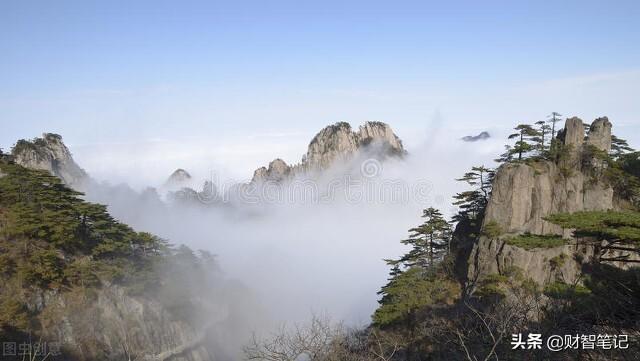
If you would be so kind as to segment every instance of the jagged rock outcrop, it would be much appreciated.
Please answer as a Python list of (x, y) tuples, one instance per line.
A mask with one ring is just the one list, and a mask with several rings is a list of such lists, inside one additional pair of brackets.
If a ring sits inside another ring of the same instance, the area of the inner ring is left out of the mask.
[(325, 127), (311, 140), (306, 153), (303, 157), (301, 163), (290, 166), (280, 159), (276, 159), (270, 163), (268, 168), (264, 167), (258, 168), (254, 173), (252, 182), (264, 181), (266, 180), (281, 181), (292, 175), (308, 172), (317, 172), (328, 168), (338, 161), (345, 161), (350, 159), (360, 150), (367, 149), (375, 157), (383, 158), (391, 156), (402, 156), (406, 154), (402, 142), (392, 130), (390, 126), (385, 123), (373, 121), (369, 121), (359, 127), (358, 131), (353, 131), (349, 123), (341, 122)]
[(589, 134), (587, 140), (587, 144), (594, 146), (598, 149), (605, 150), (607, 151), (611, 149), (611, 140), (612, 142), (611, 133), (612, 125), (606, 116), (595, 120), (591, 125), (589, 130)]
[(381, 122), (367, 122), (359, 128), (355, 133), (347, 122), (340, 122), (324, 128), (313, 138), (309, 145), (308, 150), (302, 161), (305, 168), (310, 169), (325, 169), (332, 165), (336, 160), (345, 160), (350, 158), (359, 150), (364, 147), (375, 147), (374, 152), (378, 155), (382, 156), (395, 155), (403, 155), (405, 152), (401, 141), (393, 132), (390, 126)]
[(257, 182), (272, 181), (279, 182), (285, 179), (291, 174), (292, 168), (288, 165), (281, 159), (278, 158), (269, 163), (268, 167), (261, 167), (256, 170), (253, 175), (252, 182)]
[[(585, 137), (582, 121), (577, 118), (568, 118), (565, 127), (559, 134), (559, 138), (568, 149), (572, 161), (562, 161), (557, 164), (550, 161), (543, 161), (528, 163), (508, 163), (501, 167), (496, 174), (493, 185), (491, 198), (487, 206), (484, 223), (495, 222), (507, 233), (521, 233), (528, 232), (536, 234), (562, 234), (561, 229), (542, 219), (543, 217), (556, 213), (613, 209), (613, 190), (609, 185), (594, 177), (582, 167), (583, 146)], [(587, 144), (593, 145), (606, 152), (610, 151), (611, 125), (606, 118), (600, 118), (594, 122), (587, 136)]]
[(64, 144), (60, 135), (49, 133), (43, 133), (42, 138), (36, 138), (30, 141), (26, 140), (19, 140), (12, 150), (12, 156), (15, 162), (27, 168), (45, 170), (58, 177), (66, 184), (72, 187), (77, 188), (81, 186), (83, 182), (87, 180), (88, 176), (86, 172), (75, 163), (69, 150)]
[[(566, 151), (566, 155), (556, 162), (548, 161), (537, 161), (526, 163), (507, 163), (499, 168), (493, 181), (492, 194), (486, 209), (483, 226), (490, 224), (497, 225), (504, 233), (503, 238), (524, 233), (543, 235), (554, 234), (568, 237), (572, 233), (542, 219), (552, 214), (614, 209), (614, 192), (610, 185), (598, 177), (589, 168), (593, 163), (585, 159), (589, 154), (586, 150), (586, 145), (595, 147), (601, 151), (609, 152), (611, 144), (611, 124), (607, 118), (600, 118), (593, 122), (586, 137), (582, 121), (578, 118), (568, 118), (564, 129), (559, 132), (558, 139)], [(468, 280), (477, 280), (485, 275), (498, 272), (508, 266), (516, 266), (524, 270), (525, 274), (537, 282), (543, 284), (560, 275), (567, 282), (574, 282), (580, 273), (581, 263), (572, 257), (578, 250), (587, 256), (590, 251), (584, 247), (564, 246), (547, 249), (539, 249), (527, 250), (507, 244), (501, 239), (493, 239), (483, 236), (474, 247), (469, 261)], [(549, 265), (549, 260), (565, 253), (570, 259), (561, 269), (555, 269)]]
[(570, 146), (572, 151), (579, 151), (583, 143), (585, 135), (584, 134), (584, 126), (582, 120), (576, 117), (566, 119), (565, 126), (558, 134), (558, 139), (566, 146)]

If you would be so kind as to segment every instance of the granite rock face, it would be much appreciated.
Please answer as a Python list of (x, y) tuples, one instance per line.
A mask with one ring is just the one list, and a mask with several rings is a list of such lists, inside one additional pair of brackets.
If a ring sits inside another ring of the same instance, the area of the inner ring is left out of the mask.
[(580, 276), (583, 262), (587, 261), (593, 254), (593, 248), (582, 245), (571, 244), (558, 247), (542, 249), (533, 249), (529, 250), (507, 244), (502, 239), (492, 239), (482, 236), (470, 255), (468, 279), (472, 284), (490, 274), (500, 274), (514, 267), (522, 270), (523, 274), (540, 285), (547, 284), (556, 281), (567, 283), (574, 283)]
[[(582, 167), (583, 146), (585, 137), (582, 121), (577, 118), (568, 118), (565, 127), (558, 137), (568, 147), (573, 159), (570, 163), (543, 161), (529, 163), (509, 163), (504, 165), (497, 171), (493, 185), (492, 195), (487, 207), (484, 223), (495, 222), (507, 233), (521, 233), (528, 232), (536, 234), (561, 234), (561, 229), (541, 219), (555, 213), (613, 209), (613, 189), (599, 179), (594, 179), (590, 173)], [(587, 144), (593, 145), (605, 152), (610, 151), (611, 133), (611, 125), (606, 118), (600, 118), (593, 123), (587, 137)]]
[(359, 150), (365, 147), (377, 147), (376, 152), (381, 155), (404, 155), (405, 151), (401, 141), (393, 132), (390, 126), (381, 122), (367, 122), (363, 125), (359, 127), (358, 131), (353, 131), (348, 123), (342, 122), (327, 127), (320, 131), (312, 140), (309, 145), (308, 150), (302, 161), (305, 168), (312, 169), (325, 169), (331, 166), (337, 160), (346, 160), (350, 158)]
[(485, 214), (484, 224), (495, 222), (507, 233), (516, 234), (528, 232), (535, 234), (562, 234), (561, 228), (544, 220), (542, 218), (555, 213), (570, 213), (580, 211), (591, 211), (613, 209), (613, 189), (608, 185), (601, 182), (592, 182), (591, 176), (575, 170), (569, 174), (557, 164), (550, 162), (540, 162), (531, 164), (507, 164), (498, 170), (494, 181), (492, 195)]
[(29, 306), (42, 314), (57, 315), (54, 322), (47, 327), (44, 337), (59, 342), (67, 354), (71, 355), (73, 359), (86, 360), (96, 360), (149, 359), (167, 361), (212, 361), (213, 357), (203, 343), (205, 336), (204, 328), (200, 330), (170, 314), (158, 301), (142, 297), (129, 296), (124, 288), (113, 285), (101, 287), (90, 303), (82, 296), (66, 293), (47, 292), (29, 302)]
[(252, 180), (252, 182), (257, 182), (272, 181), (279, 182), (285, 179), (291, 174), (292, 168), (288, 165), (283, 160), (278, 158), (269, 163), (268, 167), (262, 167), (257, 169), (254, 173)]
[(58, 177), (67, 185), (76, 188), (80, 187), (84, 181), (88, 179), (88, 174), (75, 163), (69, 150), (64, 144), (60, 135), (49, 133), (44, 133), (41, 138), (36, 138), (30, 141), (26, 140), (22, 140), (18, 141), (12, 151), (12, 157), (16, 163), (27, 168), (45, 170)]
[(401, 141), (386, 123), (370, 121), (365, 123), (354, 131), (349, 123), (341, 122), (325, 127), (311, 140), (306, 153), (299, 164), (290, 166), (280, 159), (276, 159), (270, 163), (268, 168), (264, 167), (258, 168), (254, 173), (252, 182), (267, 181), (282, 181), (293, 175), (321, 171), (331, 167), (335, 162), (349, 160), (360, 150), (366, 150), (371, 151), (373, 156), (382, 158), (392, 156), (402, 156), (406, 153)]
[(607, 151), (611, 149), (611, 131), (612, 125), (607, 117), (603, 117), (597, 119), (591, 124), (588, 135), (587, 140), (587, 144), (591, 145), (599, 149)]
[[(542, 235), (554, 234), (568, 238), (572, 233), (542, 219), (552, 214), (614, 209), (614, 192), (611, 186), (595, 175), (589, 168), (593, 163), (588, 160), (587, 144), (607, 153), (611, 145), (611, 124), (607, 118), (600, 118), (594, 121), (586, 137), (582, 121), (577, 118), (568, 118), (564, 128), (558, 133), (558, 140), (567, 148), (567, 157), (558, 161), (538, 161), (526, 163), (507, 163), (499, 168), (494, 179), (491, 197), (486, 209), (483, 225), (497, 224), (504, 233), (502, 238), (527, 233)], [(592, 251), (582, 246), (570, 245), (553, 248), (527, 250), (507, 244), (503, 239), (491, 239), (483, 235), (474, 246), (469, 260), (468, 280), (477, 280), (488, 274), (496, 273), (508, 266), (517, 266), (536, 282), (543, 284), (560, 277), (566, 282), (574, 282), (580, 274), (581, 260), (589, 258)], [(550, 260), (564, 253), (568, 258), (561, 269), (556, 269), (550, 266)], [(582, 257), (574, 257), (577, 252), (581, 253)]]

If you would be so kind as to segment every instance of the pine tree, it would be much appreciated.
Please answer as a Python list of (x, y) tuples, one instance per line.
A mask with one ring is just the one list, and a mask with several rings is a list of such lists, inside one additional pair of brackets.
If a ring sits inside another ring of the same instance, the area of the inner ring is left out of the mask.
[(620, 158), (623, 154), (631, 153), (635, 151), (632, 147), (630, 147), (626, 140), (619, 138), (613, 134), (611, 137), (611, 146), (610, 155), (614, 160)]
[(545, 220), (558, 225), (565, 229), (574, 229), (574, 235), (579, 242), (591, 244), (595, 249), (595, 260), (600, 262), (605, 261), (615, 261), (631, 263), (640, 263), (638, 259), (630, 256), (640, 256), (640, 212), (632, 211), (585, 211), (581, 212), (556, 214), (545, 218)]
[(481, 221), (490, 196), (493, 179), (495, 175), (495, 170), (482, 166), (475, 166), (461, 178), (455, 180), (467, 183), (472, 189), (458, 193), (454, 197), (453, 205), (458, 206), (459, 210), (457, 214), (453, 217), (453, 221), (458, 222), (458, 226), (462, 225), (467, 228), (470, 234), (477, 235), (479, 231)]
[(560, 116), (561, 117), (562, 115), (556, 112), (552, 112), (548, 117), (548, 122), (552, 124), (551, 127), (551, 139), (555, 138), (556, 132), (556, 123), (560, 122), (561, 120)]
[(546, 157), (548, 148), (547, 145), (547, 139), (551, 137), (552, 128), (544, 121), (538, 121), (535, 123), (538, 127), (537, 131), (540, 135), (539, 139), (538, 148), (539, 153), (542, 157)]
[(444, 298), (452, 298), (459, 293), (459, 289), (455, 283), (438, 276), (440, 262), (448, 252), (451, 235), (451, 225), (445, 219), (439, 210), (431, 207), (424, 210), (422, 216), (425, 220), (422, 224), (409, 230), (410, 234), (408, 239), (400, 241), (404, 244), (412, 246), (411, 250), (397, 260), (385, 260), (391, 267), (389, 281), (378, 293), (383, 296), (379, 302), (380, 306), (376, 311), (373, 317), (375, 324), (382, 326), (401, 321), (407, 322), (407, 328), (415, 332), (415, 312), (421, 308)]
[[(56, 177), (44, 171), (32, 170), (13, 164), (0, 161), (0, 170), (6, 175), (0, 178), (0, 225), (5, 236), (10, 239), (20, 241), (22, 251), (18, 266), (21, 277), (25, 280), (41, 287), (66, 283), (77, 284), (91, 283), (89, 274), (108, 265), (114, 274), (127, 274), (123, 269), (129, 266), (133, 271), (144, 266), (150, 257), (160, 255), (164, 246), (164, 241), (147, 233), (137, 233), (128, 226), (118, 222), (107, 213), (107, 206), (86, 202), (80, 198), (82, 194), (67, 187)], [(75, 263), (73, 259), (87, 257), (91, 259), (91, 265)]]
[[(454, 282), (443, 277), (439, 277), (437, 273), (425, 270), (420, 267), (416, 266), (409, 268), (405, 271), (397, 273), (389, 279), (388, 283), (377, 293), (383, 297), (378, 301), (380, 305), (373, 315), (373, 322), (378, 326), (385, 326), (396, 323), (402, 322), (412, 335), (415, 331), (416, 325), (415, 321), (417, 312), (423, 308), (436, 303), (451, 301), (460, 295), (459, 285)], [(413, 335), (408, 337), (413, 340)]]
[(514, 128), (517, 131), (509, 136), (508, 139), (516, 139), (516, 140), (513, 146), (506, 145), (506, 152), (501, 156), (500, 160), (505, 161), (512, 161), (514, 156), (517, 155), (517, 160), (520, 161), (530, 152), (536, 149), (536, 144), (538, 144), (540, 135), (539, 131), (527, 124), (520, 124)]
[(557, 160), (562, 150), (561, 148), (562, 144), (559, 139), (556, 138), (556, 123), (560, 122), (562, 115), (556, 112), (552, 112), (548, 117), (547, 122), (551, 124), (551, 135), (548, 155), (547, 156), (548, 159)]
[(449, 243), (451, 234), (450, 225), (444, 218), (439, 210), (431, 207), (424, 210), (422, 216), (425, 220), (422, 224), (409, 230), (411, 233), (408, 239), (401, 241), (404, 244), (412, 246), (412, 250), (396, 261), (391, 261), (390, 264), (395, 264), (400, 263), (407, 267), (420, 266), (426, 269), (434, 266), (446, 253), (449, 248)]

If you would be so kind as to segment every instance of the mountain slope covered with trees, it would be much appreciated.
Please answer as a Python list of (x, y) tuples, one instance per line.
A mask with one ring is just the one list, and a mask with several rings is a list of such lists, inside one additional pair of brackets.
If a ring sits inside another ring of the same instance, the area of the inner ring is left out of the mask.
[[(0, 290), (0, 338), (3, 342), (29, 346), (30, 355), (16, 354), (15, 359), (63, 358), (77, 360), (135, 359), (148, 355), (156, 357), (180, 348), (182, 355), (172, 359), (209, 360), (209, 354), (202, 346), (188, 344), (198, 339), (200, 330), (204, 327), (195, 316), (202, 309), (192, 301), (205, 294), (196, 294), (194, 284), (216, 286), (206, 275), (215, 273), (217, 267), (211, 254), (202, 253), (198, 256), (186, 247), (174, 248), (161, 239), (148, 233), (138, 232), (112, 218), (104, 206), (83, 201), (80, 193), (65, 186), (60, 179), (43, 170), (27, 169), (4, 157), (0, 162), (0, 276), (2, 283)], [(57, 344), (55, 354), (42, 350), (36, 355), (37, 344)]]

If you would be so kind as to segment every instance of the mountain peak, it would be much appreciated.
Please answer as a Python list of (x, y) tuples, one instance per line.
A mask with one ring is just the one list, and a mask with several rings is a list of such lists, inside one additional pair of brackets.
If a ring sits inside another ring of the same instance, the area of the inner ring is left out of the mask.
[(58, 177), (67, 185), (75, 187), (79, 186), (82, 182), (88, 178), (87, 173), (75, 163), (71, 153), (64, 143), (60, 135), (52, 133), (43, 133), (41, 138), (35, 138), (31, 140), (20, 139), (13, 148), (11, 154), (16, 163), (27, 168), (45, 170)]
[(345, 122), (341, 122), (325, 127), (313, 138), (308, 147), (307, 152), (302, 161), (304, 167), (310, 169), (327, 169), (334, 161), (348, 159), (356, 152), (362, 148), (375, 145), (380, 147), (377, 153), (382, 156), (387, 156), (391, 155), (400, 156), (406, 153), (401, 141), (395, 134), (389, 125), (385, 123), (377, 121), (368, 121), (359, 127), (358, 131), (353, 131), (350, 124)]
[(300, 164), (292, 166), (287, 165), (284, 161), (278, 158), (271, 162), (268, 167), (260, 167), (254, 173), (252, 182), (269, 180), (282, 181), (290, 175), (298, 172), (322, 170), (329, 168), (335, 161), (347, 160), (354, 156), (356, 152), (362, 149), (372, 150), (374, 156), (382, 158), (390, 156), (403, 156), (406, 152), (400, 140), (388, 124), (377, 121), (367, 121), (355, 131), (349, 123), (341, 121), (323, 128), (314, 136), (309, 144), (308, 149)]
[(188, 180), (190, 180), (192, 177), (187, 171), (181, 168), (178, 168), (170, 175), (167, 181), (168, 182), (180, 182)]

